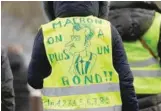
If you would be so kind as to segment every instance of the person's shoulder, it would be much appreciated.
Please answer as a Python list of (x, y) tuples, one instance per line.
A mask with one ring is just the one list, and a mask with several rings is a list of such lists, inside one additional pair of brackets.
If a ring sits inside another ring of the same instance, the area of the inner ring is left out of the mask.
[(42, 34), (42, 30), (43, 31), (41, 26), (38, 31), (37, 36)]
[(117, 32), (118, 32), (115, 26), (111, 24), (110, 23), (111, 29), (112, 31)]
[(119, 36), (119, 34), (116, 28), (111, 24), (110, 23), (111, 31), (111, 35), (114, 39), (115, 38), (118, 36)]
[(43, 31), (50, 29), (48, 28), (53, 28), (53, 24), (56, 22), (61, 22), (59, 21), (65, 18), (56, 18), (53, 20), (49, 21), (45, 23), (40, 26), (39, 31), (41, 29)]
[(111, 24), (111, 36), (112, 42), (112, 46), (116, 46), (114, 45), (119, 44), (117, 43), (122, 41), (121, 38), (121, 37), (119, 33), (115, 27)]
[(42, 28), (39, 28), (38, 32), (37, 33), (35, 38), (35, 42), (39, 41), (43, 41), (43, 33)]

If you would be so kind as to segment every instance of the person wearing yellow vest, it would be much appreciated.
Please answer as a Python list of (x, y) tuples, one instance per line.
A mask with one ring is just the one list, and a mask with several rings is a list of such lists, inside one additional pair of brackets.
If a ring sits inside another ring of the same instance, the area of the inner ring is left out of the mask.
[(161, 111), (161, 9), (154, 3), (156, 2), (144, 2), (140, 1), (142, 2), (111, 2), (109, 17), (109, 21), (117, 28), (119, 32), (122, 37), (125, 50), (127, 54), (129, 64), (134, 75), (134, 85), (139, 102), (140, 110), (141, 111)]
[(32, 87), (37, 89), (41, 89), (42, 93), (42, 97), (43, 107), (44, 111), (138, 111), (138, 104), (135, 93), (133, 85), (133, 78), (132, 73), (128, 64), (125, 52), (122, 44), (121, 37), (113, 26), (106, 19), (108, 6), (107, 2), (87, 1), (86, 2), (80, 1), (71, 2), (63, 1), (50, 2), (44, 2), (44, 7), (45, 11), (49, 18), (50, 22), (41, 26), (37, 35), (34, 42), (33, 50), (31, 60), (29, 65), (28, 74), (28, 82)]

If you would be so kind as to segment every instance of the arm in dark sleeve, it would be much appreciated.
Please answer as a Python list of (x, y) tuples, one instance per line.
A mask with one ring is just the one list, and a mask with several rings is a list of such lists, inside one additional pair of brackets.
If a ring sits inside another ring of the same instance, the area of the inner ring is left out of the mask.
[(134, 89), (133, 82), (133, 76), (129, 66), (125, 52), (123, 47), (122, 40), (119, 34), (115, 28), (113, 27), (111, 27), (112, 31), (112, 40), (113, 60), (113, 64), (115, 69), (118, 73), (120, 82), (120, 86), (122, 102), (122, 111), (139, 111), (138, 107), (138, 103)]
[(48, 76), (49, 76), (49, 75), (51, 71), (51, 67), (47, 58), (44, 45), (43, 40), (43, 38), (42, 29), (40, 29), (34, 41), (34, 43), (32, 53), (31, 60), (29, 64), (28, 73), (28, 80), (29, 86), (30, 84), (33, 88), (38, 89), (44, 88), (43, 87), (43, 79)]
[(1, 53), (2, 51), (1, 60), (2, 60), (1, 63), (1, 71), (2, 69), (1, 76), (1, 95), (2, 93), (1, 97), (2, 95), (1, 101), (2, 111), (15, 111), (15, 101), (14, 96), (13, 81), (13, 76), (10, 68), (9, 61), (7, 55), (7, 54), (2, 48)]

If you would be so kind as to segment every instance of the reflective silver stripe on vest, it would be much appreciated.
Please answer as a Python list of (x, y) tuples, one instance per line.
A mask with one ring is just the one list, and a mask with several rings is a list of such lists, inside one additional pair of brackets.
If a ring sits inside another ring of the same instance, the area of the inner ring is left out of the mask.
[(105, 92), (111, 92), (118, 91), (120, 92), (119, 84), (117, 83), (107, 83), (103, 84), (95, 84), (83, 86), (76, 86), (68, 87), (52, 88), (43, 88), (42, 90), (42, 94), (45, 96), (66, 96), (73, 95), (88, 94), (94, 93)]
[(68, 109), (63, 109), (65, 110), (61, 109), (47, 109), (49, 110), (45, 109), (43, 110), (46, 111), (122, 111), (122, 107), (120, 104), (120, 106), (106, 107), (99, 108), (95, 108), (81, 109), (74, 109), (76, 110)]
[(159, 61), (154, 58), (150, 58), (150, 59), (142, 61), (132, 62), (130, 62), (130, 66), (133, 67), (143, 67), (155, 64), (159, 64)]
[(137, 77), (135, 76), (142, 77), (161, 77), (161, 70), (132, 70), (134, 76)]

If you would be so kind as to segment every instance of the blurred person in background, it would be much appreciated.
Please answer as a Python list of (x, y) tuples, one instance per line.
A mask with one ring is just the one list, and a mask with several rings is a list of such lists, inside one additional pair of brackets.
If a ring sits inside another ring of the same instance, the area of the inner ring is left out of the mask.
[(127, 54), (129, 64), (130, 64), (132, 71), (134, 75), (134, 85), (137, 95), (137, 97), (139, 101), (140, 111), (161, 111), (161, 9), (157, 6), (160, 6), (154, 2), (132, 1), (124, 1), (116, 2), (112, 1), (110, 5), (110, 11), (108, 19), (117, 29), (121, 36), (123, 40), (125, 50)]
[(10, 67), (8, 58), (6, 50), (3, 48), (1, 48), (1, 111), (15, 111), (15, 102), (13, 84), (13, 77), (12, 72)]
[[(113, 26), (107, 21), (100, 18), (106, 18), (107, 16), (108, 6), (107, 2), (89, 1), (84, 2), (80, 1), (70, 2), (60, 1), (58, 2), (48, 1), (44, 3), (44, 7), (45, 11), (49, 18), (50, 22), (44, 25), (42, 25), (36, 37), (34, 42), (31, 60), (29, 65), (28, 74), (28, 82), (33, 88), (38, 89), (42, 89), (42, 97), (44, 110), (47, 111), (51, 110), (58, 111), (67, 111), (65, 110), (82, 111), (138, 111), (138, 105), (133, 85), (133, 78), (132, 73), (128, 64), (125, 52), (122, 45), (121, 37)], [(92, 75), (93, 80), (91, 81), (89, 80)], [(111, 72), (107, 71), (111, 69)], [(108, 78), (105, 78), (107, 74)]]
[(8, 47), (8, 56), (11, 68), (13, 75), (14, 81), (13, 79), (13, 84), (15, 95), (15, 105), (16, 103), (15, 111), (29, 111), (30, 107), (29, 102), (29, 91), (27, 85), (27, 68), (26, 68), (23, 56), (23, 50), (21, 46), (19, 45), (12, 45)]

